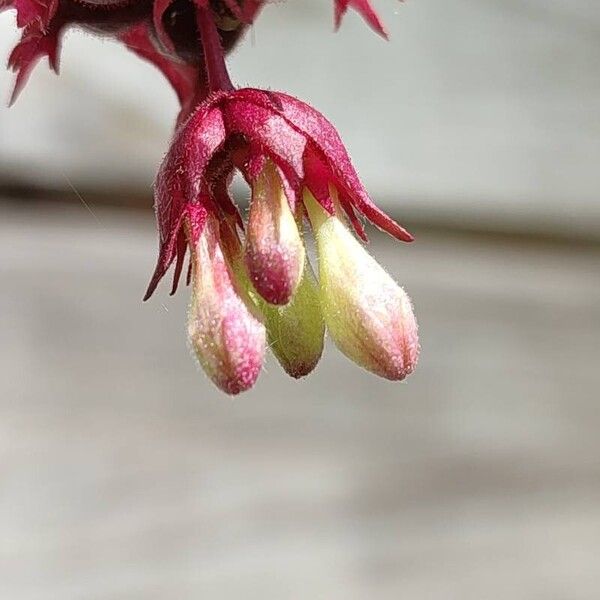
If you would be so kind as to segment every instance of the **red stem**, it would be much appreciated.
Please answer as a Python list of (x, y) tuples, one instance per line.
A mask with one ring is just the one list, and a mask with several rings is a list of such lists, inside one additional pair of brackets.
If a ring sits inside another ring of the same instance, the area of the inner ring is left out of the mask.
[(228, 73), (223, 50), (219, 34), (215, 23), (211, 13), (210, 8), (197, 7), (197, 21), (202, 43), (210, 91), (232, 91), (234, 88)]

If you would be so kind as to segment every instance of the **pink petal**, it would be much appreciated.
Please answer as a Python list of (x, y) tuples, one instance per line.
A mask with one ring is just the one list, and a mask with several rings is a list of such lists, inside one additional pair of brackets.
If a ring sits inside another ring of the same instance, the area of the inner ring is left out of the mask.
[(279, 305), (287, 305), (295, 292), (303, 272), (305, 253), (303, 242), (283, 184), (280, 171), (272, 161), (266, 161), (264, 166), (251, 183), (252, 193), (246, 230), (244, 256), (248, 274), (256, 291), (269, 303)]
[(366, 243), (368, 242), (368, 238), (365, 231), (364, 227), (362, 223), (357, 216), (353, 208), (351, 203), (347, 201), (340, 197), (340, 202), (341, 206), (348, 218), (354, 230), (361, 240)]
[(309, 189), (315, 198), (328, 213), (333, 215), (335, 211), (335, 206), (330, 193), (329, 185), (333, 179), (331, 171), (325, 161), (323, 161), (315, 150), (309, 147), (306, 153), (305, 160), (305, 167), (306, 175), (305, 184)]

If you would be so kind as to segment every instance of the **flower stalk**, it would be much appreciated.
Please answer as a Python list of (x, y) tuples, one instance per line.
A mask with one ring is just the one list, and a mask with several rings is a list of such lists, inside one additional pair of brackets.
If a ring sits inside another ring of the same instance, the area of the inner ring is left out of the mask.
[(198, 6), (196, 13), (196, 18), (202, 46), (210, 92), (225, 91), (232, 91), (234, 87), (229, 76), (225, 61), (224, 53), (211, 8)]

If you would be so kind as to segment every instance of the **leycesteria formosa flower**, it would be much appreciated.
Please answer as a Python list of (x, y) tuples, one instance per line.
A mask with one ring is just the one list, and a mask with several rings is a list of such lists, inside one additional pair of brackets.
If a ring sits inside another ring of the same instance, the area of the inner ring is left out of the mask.
[[(181, 109), (171, 146), (162, 163), (155, 184), (155, 205), (159, 234), (159, 258), (144, 299), (148, 299), (174, 263), (173, 294), (176, 290), (189, 252), (187, 280), (192, 290), (188, 316), (188, 339), (194, 355), (210, 379), (225, 393), (236, 394), (253, 386), (261, 371), (267, 346), (288, 374), (299, 379), (312, 371), (321, 357), (326, 329), (341, 352), (367, 370), (390, 380), (402, 380), (414, 370), (419, 354), (417, 326), (409, 297), (368, 253), (359, 240), (367, 241), (361, 216), (400, 241), (410, 242), (413, 237), (372, 202), (352, 165), (342, 141), (332, 124), (314, 108), (285, 93), (249, 88), (235, 89), (228, 77), (224, 57), (264, 5), (260, 0), (0, 0), (0, 8), (16, 7), (23, 36), (8, 62), (17, 72), (16, 94), (21, 89), (33, 64), (44, 54), (57, 69), (60, 34), (73, 23), (116, 36), (138, 55), (158, 66), (178, 93)], [(350, 6), (358, 11), (376, 31), (385, 36), (383, 26), (368, 0), (335, 0), (336, 25)], [(229, 187), (235, 172), (240, 173), (252, 190), (246, 223), (229, 194)], [(305, 248), (305, 228), (312, 230), (316, 241), (318, 276), (313, 272)]]
[[(266, 338), (273, 340), (276, 356), (289, 374), (299, 378), (314, 368), (322, 352), (324, 325), (340, 350), (356, 363), (386, 379), (401, 380), (413, 371), (418, 355), (417, 327), (409, 297), (365, 251), (354, 235), (366, 240), (359, 214), (399, 240), (412, 241), (411, 235), (374, 205), (357, 176), (343, 144), (332, 124), (312, 107), (284, 93), (247, 88), (235, 89), (230, 83), (218, 45), (217, 32), (208, 10), (199, 18), (211, 93), (179, 127), (157, 176), (155, 202), (159, 228), (160, 246), (158, 263), (145, 298), (149, 297), (171, 265), (175, 263), (173, 293), (176, 289), (188, 249), (191, 257), (192, 304), (190, 310), (190, 342), (199, 362), (217, 385), (229, 393), (249, 388), (259, 375)], [(245, 226), (227, 190), (235, 170), (241, 173), (252, 190), (248, 220)], [(306, 259), (302, 232), (304, 219), (309, 221), (317, 241), (319, 277), (318, 284)], [(248, 344), (230, 333), (233, 322), (238, 323), (237, 335), (247, 332)], [(218, 240), (214, 223), (221, 223)]]

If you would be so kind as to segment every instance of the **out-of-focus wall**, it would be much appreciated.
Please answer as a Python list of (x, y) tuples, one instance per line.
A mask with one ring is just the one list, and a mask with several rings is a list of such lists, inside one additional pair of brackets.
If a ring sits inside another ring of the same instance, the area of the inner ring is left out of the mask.
[[(600, 235), (600, 70), (600, 10), (595, 0), (411, 0), (403, 5), (392, 0), (375, 1), (390, 29), (391, 41), (387, 44), (370, 32), (355, 14), (349, 14), (340, 33), (333, 35), (330, 0), (290, 0), (269, 6), (232, 60), (232, 72), (237, 83), (284, 89), (312, 102), (337, 124), (366, 183), (379, 202), (396, 203), (405, 213), (451, 219), (523, 225)], [(74, 31), (65, 39), (61, 79), (57, 79), (41, 64), (14, 109), (0, 109), (0, 173), (63, 187), (67, 178), (77, 185), (149, 187), (158, 161), (165, 150), (177, 104), (158, 73), (115, 45)], [(12, 15), (2, 15), (0, 22), (0, 52), (4, 58), (15, 39)], [(12, 78), (3, 72), (0, 76), (0, 90), (7, 98)]]

